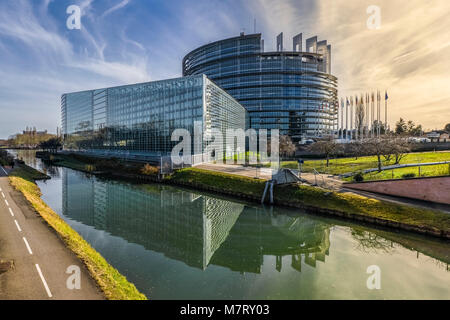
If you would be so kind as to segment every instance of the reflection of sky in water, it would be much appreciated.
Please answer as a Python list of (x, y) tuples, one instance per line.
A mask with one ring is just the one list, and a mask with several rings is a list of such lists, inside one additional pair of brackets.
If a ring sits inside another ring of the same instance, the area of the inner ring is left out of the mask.
[[(450, 271), (447, 271), (449, 258), (449, 244), (419, 237), (371, 229), (334, 220), (316, 217), (278, 208), (271, 211), (243, 203), (231, 202), (221, 198), (207, 196), (172, 187), (153, 185), (134, 185), (91, 178), (72, 170), (60, 168), (51, 170), (47, 167), (47, 173), (53, 176), (52, 180), (39, 183), (45, 201), (58, 213), (64, 213), (68, 222), (115, 267), (151, 298), (224, 299), (265, 299), (450, 299)], [(371, 265), (378, 265), (381, 269), (381, 290), (368, 290), (366, 268)], [(31, 157), (25, 161), (42, 170), (42, 165)], [(399, 243), (415, 248), (429, 255), (407, 249)]]

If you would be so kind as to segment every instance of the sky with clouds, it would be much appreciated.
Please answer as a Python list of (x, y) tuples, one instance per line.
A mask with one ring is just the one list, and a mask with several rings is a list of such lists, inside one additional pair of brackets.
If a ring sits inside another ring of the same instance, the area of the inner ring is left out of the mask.
[[(321, 39), (326, 39), (332, 46), (332, 73), (339, 77), (339, 96), (365, 93), (378, 88), (389, 92), (389, 121), (391, 125), (401, 116), (422, 124), (428, 129), (442, 128), (450, 119), (450, 0), (411, 0), (407, 1), (373, 0), (144, 0), (0, 0), (0, 139), (30, 126), (55, 132), (60, 123), (60, 98), (62, 93), (181, 76), (181, 61), (185, 54), (203, 44), (237, 35), (242, 31), (253, 33), (255, 18), (257, 31), (263, 33), (266, 50), (275, 49), (275, 36), (283, 31), (287, 50), (291, 49), (291, 37), (302, 31), (305, 38), (316, 35)], [(70, 30), (66, 27), (67, 7), (74, 4), (82, 9), (81, 30)], [(369, 29), (366, 23), (369, 16), (366, 10), (371, 4), (381, 7), (381, 28), (376, 30)]]

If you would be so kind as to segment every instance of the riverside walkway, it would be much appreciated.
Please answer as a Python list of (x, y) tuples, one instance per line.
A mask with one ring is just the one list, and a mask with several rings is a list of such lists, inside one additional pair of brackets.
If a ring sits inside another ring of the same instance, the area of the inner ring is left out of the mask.
[[(8, 178), (9, 170), (0, 166), (0, 300), (93, 300), (106, 299), (83, 264), (36, 212), (31, 207), (22, 194), (11, 187)], [(79, 268), (80, 289), (76, 289), (73, 277), (68, 280), (74, 273), (66, 273), (69, 267), (69, 271)]]

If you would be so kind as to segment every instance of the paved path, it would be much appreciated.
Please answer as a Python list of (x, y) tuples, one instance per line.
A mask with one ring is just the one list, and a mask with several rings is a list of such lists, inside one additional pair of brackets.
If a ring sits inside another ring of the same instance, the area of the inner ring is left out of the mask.
[[(254, 178), (257, 177), (260, 179), (270, 180), (272, 176), (272, 168), (267, 168), (245, 167), (240, 165), (218, 164), (202, 164), (196, 166), (196, 168), (233, 174)], [(334, 177), (330, 176), (326, 174), (320, 174), (316, 176), (312, 173), (302, 173), (301, 178), (305, 180), (309, 184), (314, 185), (316, 184), (321, 187), (333, 190), (339, 190), (342, 186), (342, 181)], [(296, 174), (298, 174), (298, 170), (293, 169), (292, 171)]]
[[(0, 166), (0, 300), (44, 300), (51, 299), (60, 300), (105, 299), (103, 294), (82, 263), (64, 244), (58, 237), (55, 232), (48, 227), (43, 219), (31, 209), (22, 194), (11, 187), (7, 176), (8, 170)], [(65, 272), (70, 265), (80, 267), (81, 289), (67, 289), (67, 280), (72, 275)]]
[[(366, 197), (420, 208), (433, 209), (439, 210), (445, 212), (450, 213), (450, 207), (446, 205), (411, 199), (386, 195), (377, 194), (350, 189), (346, 189), (343, 181), (336, 177), (325, 174), (302, 173), (300, 177), (310, 185), (317, 185), (320, 187), (338, 192), (357, 194), (362, 195)], [(271, 168), (264, 168), (246, 167), (239, 165), (215, 164), (203, 164), (196, 166), (197, 168), (227, 173), (250, 177), (256, 177), (267, 180), (271, 179), (272, 173)], [(298, 170), (292, 169), (294, 173), (298, 174)]]

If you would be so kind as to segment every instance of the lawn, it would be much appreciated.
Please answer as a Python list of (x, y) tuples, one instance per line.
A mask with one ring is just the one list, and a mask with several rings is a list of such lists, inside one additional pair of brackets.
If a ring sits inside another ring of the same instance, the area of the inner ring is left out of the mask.
[[(377, 156), (364, 156), (366, 157), (353, 158), (347, 158), (331, 159), (329, 167), (326, 167), (326, 160), (306, 160), (302, 169), (305, 172), (312, 172), (315, 168), (318, 172), (330, 174), (342, 174), (350, 172), (354, 172), (365, 169), (376, 168), (377, 166)], [(444, 161), (450, 161), (450, 152), (424, 152), (422, 153), (411, 153), (401, 160), (400, 164), (417, 163), (439, 162)], [(293, 161), (288, 161), (286, 162), (282, 162), (282, 167), (294, 169), (298, 168), (297, 162)], [(390, 161), (383, 161), (383, 166), (394, 165), (394, 159)]]
[[(363, 175), (365, 181), (374, 180), (402, 179), (405, 178), (404, 175), (409, 175), (410, 178), (415, 177), (419, 177), (419, 167), (415, 167), (401, 168), (392, 170), (388, 170), (380, 172), (374, 172), (368, 173)], [(441, 165), (421, 166), (420, 168), (420, 177), (445, 176), (450, 175), (450, 164), (445, 164)], [(351, 181), (353, 179), (351, 177), (343, 179), (347, 181)]]

